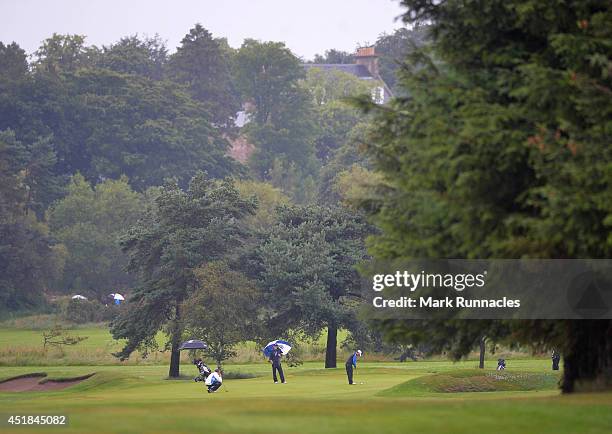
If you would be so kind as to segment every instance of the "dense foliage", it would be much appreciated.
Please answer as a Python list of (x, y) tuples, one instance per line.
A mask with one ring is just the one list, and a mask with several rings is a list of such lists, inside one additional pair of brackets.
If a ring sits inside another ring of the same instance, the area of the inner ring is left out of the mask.
[(149, 204), (144, 215), (129, 231), (121, 241), (122, 247), (129, 257), (128, 269), (138, 276), (138, 285), (130, 298), (130, 309), (124, 310), (114, 322), (111, 330), (114, 337), (127, 339), (127, 344), (117, 355), (125, 360), (137, 348), (155, 347), (155, 335), (164, 325), (170, 338), (171, 360), (169, 377), (179, 376), (179, 348), (184, 327), (182, 309), (182, 302), (200, 285), (195, 270), (210, 261), (224, 259), (229, 253), (243, 242), (247, 235), (242, 219), (255, 212), (256, 204), (251, 200), (242, 198), (231, 181), (211, 180), (201, 173), (192, 179), (187, 190), (183, 190), (175, 183), (166, 184)]
[(371, 229), (362, 216), (341, 208), (311, 206), (305, 207), (294, 206), (280, 209), (278, 223), (268, 230), (258, 250), (257, 259), (265, 306), (269, 309), (268, 328), (282, 337), (289, 330), (299, 330), (308, 335), (318, 336), (323, 328), (327, 327), (326, 367), (336, 367), (337, 330), (351, 323), (355, 313), (356, 302), (360, 295), (360, 278), (354, 266), (366, 258), (364, 241)]
[(136, 222), (143, 206), (143, 197), (131, 189), (125, 176), (118, 180), (106, 180), (93, 188), (81, 175), (74, 175), (67, 189), (68, 193), (64, 198), (56, 202), (48, 211), (48, 219), (51, 235), (65, 247), (67, 253), (62, 276), (54, 286), (58, 289), (86, 295), (108, 301), (108, 294), (117, 292), (122, 293), (132, 285), (134, 280), (126, 272), (127, 259), (120, 249), (118, 240), (128, 226)]
[[(40, 304), (50, 281), (54, 279), (61, 270), (63, 257), (62, 250), (49, 236), (47, 226), (42, 222), (37, 221), (34, 211), (40, 210), (39, 203), (47, 189), (53, 186), (52, 182), (46, 185), (46, 163), (54, 163), (54, 155), (46, 148), (39, 154), (33, 154), (32, 149), (40, 148), (40, 145), (28, 146), (17, 140), (13, 131), (0, 131), (0, 311), (32, 308)], [(46, 157), (49, 161), (40, 162), (41, 157)]]
[[(439, 2), (405, 0), (407, 22), (429, 24), (433, 41), (430, 53), (414, 53), (411, 68), (405, 67), (401, 82), (407, 96), (395, 99), (390, 109), (379, 114), (379, 127), (368, 150), (389, 188), (372, 209), (375, 222), (383, 230), (372, 245), (371, 253), (382, 258), (609, 258), (612, 253), (612, 198), (611, 179), (612, 85), (610, 72), (612, 13), (609, 3), (598, 1), (562, 2), (558, 1), (453, 1)], [(594, 321), (542, 321), (505, 324), (491, 321), (443, 322), (389, 322), (383, 326), (391, 337), (432, 343), (438, 351), (449, 350), (457, 357), (464, 355), (485, 336), (493, 340), (507, 338), (562, 350), (565, 362), (564, 390), (572, 391), (576, 380), (610, 383), (610, 320)]]
[(262, 327), (258, 314), (261, 307), (260, 291), (255, 282), (250, 280), (238, 271), (234, 270), (225, 262), (218, 261), (209, 263), (199, 268), (195, 272), (199, 285), (184, 303), (185, 331), (185, 337), (196, 337), (205, 341), (209, 346), (204, 352), (221, 366), (224, 361), (236, 355), (235, 346), (241, 342), (257, 338)]

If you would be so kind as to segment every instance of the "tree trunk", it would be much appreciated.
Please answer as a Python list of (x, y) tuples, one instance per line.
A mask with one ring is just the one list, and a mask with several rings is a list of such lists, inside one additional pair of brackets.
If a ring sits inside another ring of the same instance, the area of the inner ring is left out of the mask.
[(337, 326), (336, 322), (332, 320), (328, 324), (328, 329), (326, 349), (325, 368), (336, 368), (336, 363), (337, 355), (336, 351), (337, 345)]
[(180, 338), (176, 340), (174, 336), (173, 336), (172, 340), (171, 355), (169, 371), (169, 378), (178, 378), (180, 373), (180, 353), (179, 349), (180, 343)]
[(566, 321), (568, 344), (563, 354), (564, 366), (562, 389), (563, 393), (570, 393), (576, 391), (608, 390), (612, 388), (612, 320), (578, 320)]
[(175, 312), (174, 325), (172, 329), (171, 346), (171, 355), (169, 371), (169, 378), (178, 378), (180, 375), (180, 352), (179, 348), (181, 343), (182, 332), (182, 328), (180, 325), (180, 308), (178, 303), (176, 304)]
[(485, 338), (486, 337), (482, 336), (479, 342), (480, 351), (479, 366), (480, 369), (484, 369), (485, 355), (485, 348), (486, 350), (485, 343)]

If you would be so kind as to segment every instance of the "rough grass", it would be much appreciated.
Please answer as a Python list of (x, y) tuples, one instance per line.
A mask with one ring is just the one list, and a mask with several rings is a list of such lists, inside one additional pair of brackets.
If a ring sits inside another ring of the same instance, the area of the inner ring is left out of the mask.
[[(169, 352), (151, 351), (145, 359), (137, 351), (126, 362), (121, 362), (111, 354), (122, 347), (123, 341), (113, 339), (106, 323), (72, 326), (68, 324), (63, 324), (72, 336), (88, 337), (87, 339), (73, 346), (64, 346), (61, 350), (54, 348), (43, 349), (42, 332), (50, 328), (55, 324), (54, 315), (36, 315), (38, 316), (20, 318), (0, 323), (0, 366), (36, 366), (40, 365), (55, 366), (87, 365), (91, 366), (110, 365), (156, 365), (169, 363)], [(262, 363), (261, 349), (253, 342), (243, 342), (236, 347), (236, 356), (227, 362), (231, 363)], [(300, 360), (307, 361), (323, 360), (325, 352), (325, 337), (323, 334), (317, 341), (300, 343), (299, 350)], [(157, 337), (159, 348), (163, 348), (166, 338), (160, 332)], [(348, 357), (348, 351), (339, 351), (340, 359)], [(186, 351), (182, 356), (184, 363), (189, 361), (189, 355)], [(346, 338), (346, 331), (340, 331), (339, 340)], [(378, 356), (379, 360), (390, 360), (392, 357)]]
[[(115, 365), (119, 366), (130, 365), (156, 365), (169, 363), (169, 352), (151, 351), (145, 359), (136, 351), (128, 361), (121, 362), (111, 354), (122, 348), (123, 342), (112, 339), (107, 323), (75, 325), (60, 321), (55, 314), (42, 314), (16, 318), (0, 322), (0, 366), (62, 366), (85, 365), (92, 366)], [(60, 350), (53, 348), (43, 349), (42, 332), (59, 323), (72, 335), (88, 338), (74, 346), (67, 346)], [(301, 342), (294, 349), (300, 360), (307, 362), (324, 360), (326, 335), (323, 331), (318, 339)], [(255, 342), (243, 342), (236, 347), (236, 356), (226, 362), (231, 364), (261, 363), (262, 359), (261, 349)], [(396, 355), (390, 354), (374, 354), (368, 353), (368, 360), (386, 362), (392, 361)], [(517, 353), (503, 352), (498, 355), (508, 359), (517, 358), (525, 358), (526, 353)], [(339, 348), (338, 357), (341, 364), (350, 354), (345, 348)], [(156, 338), (159, 348), (163, 348), (166, 339), (161, 331)], [(344, 329), (338, 332), (338, 342), (344, 341), (348, 335)], [(189, 356), (186, 352), (182, 357), (184, 362), (188, 362)], [(468, 359), (472, 360), (477, 356), (473, 355)], [(477, 366), (477, 362), (473, 362), (472, 367)]]

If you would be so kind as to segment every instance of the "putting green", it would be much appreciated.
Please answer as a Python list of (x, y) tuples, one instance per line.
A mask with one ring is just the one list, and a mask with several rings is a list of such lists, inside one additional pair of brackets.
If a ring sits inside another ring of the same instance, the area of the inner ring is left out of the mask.
[[(470, 364), (455, 364), (444, 362), (362, 363), (356, 373), (357, 385), (348, 386), (343, 369), (323, 370), (318, 363), (309, 363), (299, 368), (286, 368), (288, 384), (271, 383), (268, 364), (226, 366), (227, 371), (255, 373), (257, 378), (225, 381), (219, 392), (208, 395), (201, 383), (177, 380), (165, 380), (166, 366), (73, 367), (1, 368), (0, 376), (4, 378), (29, 372), (46, 372), (50, 378), (74, 376), (97, 372), (95, 376), (67, 389), (51, 392), (0, 393), (0, 412), (4, 418), (11, 414), (64, 414), (68, 416), (68, 426), (46, 430), (73, 433), (167, 433), (171, 432), (266, 433), (272, 432), (303, 433), (374, 433), (411, 432), (445, 434), (481, 432), (512, 433), (585, 433), (608, 433), (612, 423), (612, 393), (568, 396), (560, 396), (557, 390), (486, 392), (480, 393), (424, 394), (418, 397), (383, 396), (387, 390), (413, 379), (422, 378), (429, 375), (471, 368)], [(516, 365), (522, 365), (521, 372), (542, 372), (548, 365), (544, 360), (512, 361)], [(40, 427), (8, 428), (0, 425), (2, 432), (40, 432)], [(182, 373), (195, 374), (193, 366), (184, 366)]]

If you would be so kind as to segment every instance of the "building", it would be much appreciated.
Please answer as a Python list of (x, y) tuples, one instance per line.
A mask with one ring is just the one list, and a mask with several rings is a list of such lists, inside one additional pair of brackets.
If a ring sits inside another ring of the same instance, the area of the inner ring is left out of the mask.
[(374, 89), (372, 97), (376, 103), (383, 104), (387, 102), (393, 95), (391, 91), (382, 78), (379, 73), (379, 58), (375, 51), (375, 47), (363, 47), (358, 49), (355, 55), (355, 64), (302, 64), (306, 70), (316, 68), (326, 71), (339, 71), (350, 74), (362, 80), (374, 80), (380, 84)]

